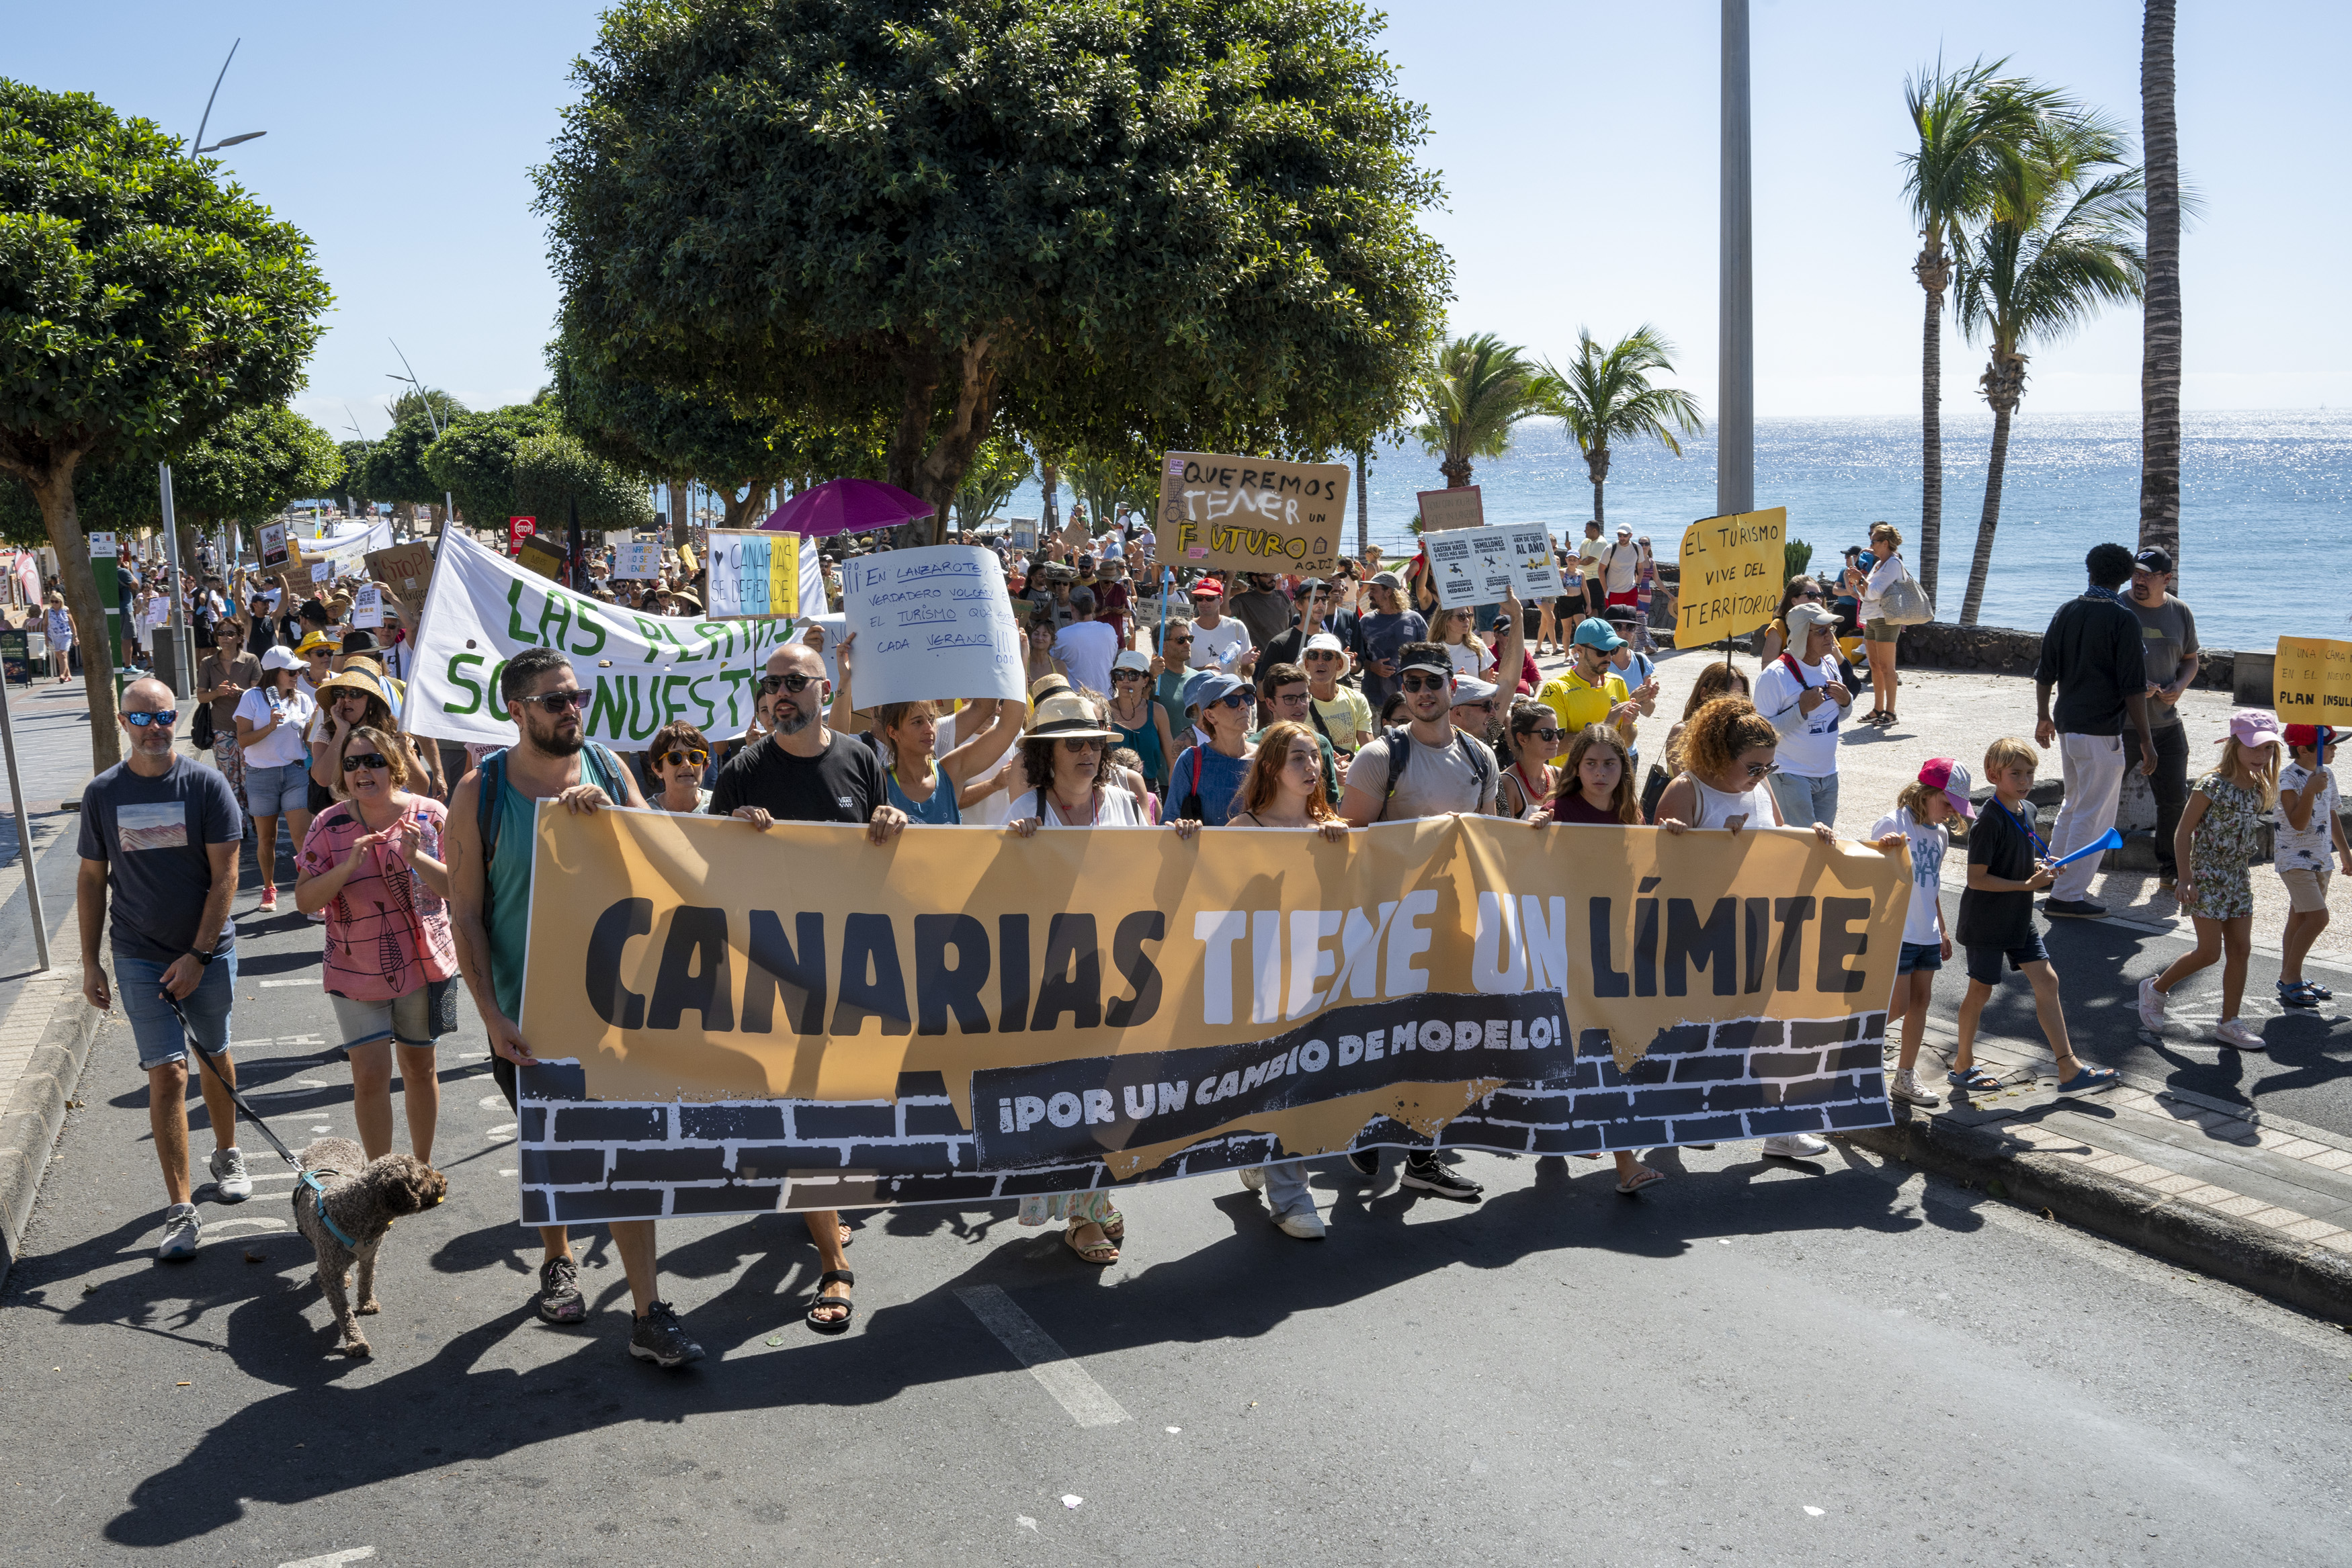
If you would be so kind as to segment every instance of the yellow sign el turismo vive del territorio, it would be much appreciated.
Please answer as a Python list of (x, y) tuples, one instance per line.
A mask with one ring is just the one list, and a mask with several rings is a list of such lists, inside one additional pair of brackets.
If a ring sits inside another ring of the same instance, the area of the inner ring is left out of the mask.
[(1688, 528), (1682, 540), (1675, 645), (1685, 649), (1757, 631), (1773, 619), (1783, 586), (1787, 509), (1778, 508), (1699, 519)]
[(2273, 677), (2273, 706), (2282, 724), (2326, 724), (2341, 727), (2352, 726), (2352, 641), (2281, 636), (2277, 640)]

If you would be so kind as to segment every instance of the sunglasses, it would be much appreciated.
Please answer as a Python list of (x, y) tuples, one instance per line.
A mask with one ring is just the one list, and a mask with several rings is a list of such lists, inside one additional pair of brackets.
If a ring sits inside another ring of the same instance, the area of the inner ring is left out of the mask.
[(167, 730), (174, 727), (176, 720), (176, 711), (167, 711), (154, 712), (125, 713), (121, 716), (125, 723), (136, 728), (143, 728), (159, 725)]
[(1444, 692), (1450, 689), (1452, 683), (1450, 677), (1435, 675), (1424, 675), (1415, 673), (1409, 673), (1402, 678), (1401, 688), (1404, 693), (1412, 694), (1427, 691)]
[(517, 699), (526, 706), (537, 706), (541, 712), (551, 716), (559, 716), (572, 710), (585, 707), (591, 700), (591, 694), (583, 689), (575, 688)]
[(772, 695), (780, 689), (795, 694), (799, 693), (814, 683), (821, 682), (824, 678), (795, 671), (781, 674), (767, 674), (762, 676), (759, 684), (761, 692)]
[(1491, 714), (1494, 706), (1491, 700), (1474, 702), (1466, 702), (1454, 705), (1457, 709), (1474, 710)]
[(1059, 737), (1059, 746), (1063, 750), (1070, 752), (1088, 752), (1101, 750), (1107, 743), (1101, 738), (1097, 737)]
[(1192, 639), (1189, 637), (1175, 637), (1165, 640), (1164, 645), (1171, 647), (1185, 647), (1191, 645)]
[(1768, 777), (1779, 771), (1780, 766), (1775, 760), (1774, 762), (1745, 764), (1745, 770), (1750, 779), (1758, 779)]
[(1306, 655), (1307, 661), (1310, 663), (1324, 661), (1335, 661), (1342, 657), (1339, 653), (1328, 651), (1312, 652)]
[(371, 752), (347, 755), (342, 761), (342, 771), (347, 773), (363, 770), (383, 770), (389, 768), (389, 761), (381, 752)]
[(672, 749), (654, 758), (654, 767), (660, 768), (681, 762), (698, 767), (708, 764), (709, 757), (708, 751), (695, 749)]
[(1560, 732), (1556, 728), (1538, 728), (1526, 732), (1534, 739), (1546, 742), (1552, 742), (1557, 740)]
[(1114, 671), (1112, 678), (1115, 685), (1127, 682), (1140, 682), (1146, 678), (1145, 672), (1130, 671)]

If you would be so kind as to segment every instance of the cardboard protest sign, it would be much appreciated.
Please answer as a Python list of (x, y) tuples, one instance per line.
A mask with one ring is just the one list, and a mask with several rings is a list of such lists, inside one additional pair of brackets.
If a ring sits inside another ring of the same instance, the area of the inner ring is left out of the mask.
[(793, 616), (800, 609), (797, 573), (802, 537), (791, 533), (753, 530), (710, 529), (709, 535), (707, 615), (712, 620)]
[(1485, 526), (1481, 488), (1475, 485), (1416, 493), (1423, 535)]
[(373, 580), (384, 583), (403, 601), (414, 604), (421, 601), (432, 577), (435, 558), (432, 545), (421, 540), (366, 553), (363, 559), (367, 571)]
[(2282, 636), (2277, 639), (2272, 681), (2274, 710), (2282, 724), (2324, 724), (2342, 728), (2352, 726), (2352, 641)]
[(551, 579), (560, 577), (568, 562), (569, 555), (564, 546), (553, 538), (531, 535), (522, 539), (515, 556), (516, 563), (539, 575)]
[(662, 546), (659, 540), (637, 541), (620, 542), (615, 548), (613, 578), (616, 580), (649, 580), (660, 576)]
[(258, 525), (257, 531), (260, 567), (265, 570), (286, 567), (290, 561), (287, 528), (282, 521)]
[(1350, 476), (1345, 465), (1293, 463), (1264, 458), (1191, 453), (1169, 453), (1163, 463), (1157, 523), (1159, 556), (1173, 564), (1211, 570), (1328, 575), (1336, 570)]
[(1025, 695), (1024, 662), (1020, 632), (999, 566), (992, 553), (979, 547), (935, 546), (863, 556), (842, 562), (843, 613), (849, 630), (856, 632), (854, 674), (856, 701), (865, 708), (895, 702), (957, 697), (1023, 698)]
[(510, 744), (517, 736), (497, 691), (505, 659), (526, 647), (553, 645), (572, 655), (580, 684), (595, 694), (583, 718), (586, 737), (623, 751), (639, 750), (665, 722), (684, 717), (715, 740), (741, 735), (755, 712), (756, 681), (769, 653), (789, 634), (786, 622), (715, 622), (646, 615), (607, 604), (552, 583), (454, 530), (446, 536), (420, 622), (404, 727), (412, 733), (456, 741)]
[(1424, 533), (1420, 537), (1429, 559), (1441, 610), (1500, 602), (1510, 591), (1530, 602), (1551, 598), (1559, 592), (1558, 570), (1552, 564), (1548, 530), (1540, 526), (1476, 528), (1439, 534)]
[(1787, 508), (1699, 519), (1686, 529), (1681, 544), (1679, 598), (1675, 646), (1686, 648), (1750, 632), (1770, 622), (1777, 610), (1783, 584)]
[(521, 1029), (576, 1059), (522, 1070), (520, 1182), (524, 1223), (994, 1199), (1179, 1176), (1381, 1145), (1567, 1154), (1886, 1124), (1880, 1040), (1911, 881), (1906, 856), (1784, 829), (1685, 833), (1594, 826), (1547, 831), (1484, 818), (1442, 818), (1360, 831), (1340, 842), (1269, 831), (1046, 830), (1027, 840), (982, 829), (915, 829), (879, 847), (857, 825), (750, 824), (640, 810), (573, 815), (551, 801), (538, 811)]
[(1009, 541), (1012, 549), (1024, 552), (1036, 550), (1038, 539), (1038, 520), (1034, 518), (1012, 518)]

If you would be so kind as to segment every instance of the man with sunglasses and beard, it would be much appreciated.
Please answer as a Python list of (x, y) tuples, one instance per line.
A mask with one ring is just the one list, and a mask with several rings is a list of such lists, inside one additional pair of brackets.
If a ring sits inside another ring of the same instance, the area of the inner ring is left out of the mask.
[[(511, 1106), (519, 1105), (517, 1069), (539, 1061), (515, 1021), (521, 1005), (537, 803), (552, 798), (577, 814), (611, 806), (643, 809), (646, 803), (628, 771), (604, 747), (585, 740), (583, 713), (589, 699), (565, 654), (551, 647), (522, 650), (505, 664), (499, 694), (520, 735), (516, 745), (490, 755), (461, 781), (450, 802), (444, 841), (459, 968), (490, 1037), (494, 1077)], [(656, 1225), (654, 1220), (607, 1222), (635, 1302), (630, 1354), (667, 1368), (699, 1359), (703, 1354), (667, 1303), (656, 1299)], [(542, 1320), (558, 1325), (581, 1322), (586, 1314), (565, 1226), (539, 1227), (544, 1250), (536, 1308)]]
[[(1453, 663), (1444, 645), (1417, 640), (1396, 652), (1397, 678), (1409, 723), (1391, 729), (1360, 749), (1350, 767), (1339, 810), (1351, 827), (1452, 814), (1495, 815), (1501, 768), (1485, 740), (1457, 730), (1452, 717), (1455, 680)], [(1484, 1188), (1446, 1166), (1434, 1148), (1409, 1152), (1400, 1185), (1458, 1202), (1478, 1202)], [(1349, 1165), (1363, 1177), (1378, 1176), (1378, 1152), (1363, 1149), (1348, 1155)]]
[[(722, 768), (714, 784), (709, 813), (746, 821), (763, 831), (777, 821), (864, 823), (871, 843), (887, 844), (907, 825), (907, 814), (888, 802), (887, 776), (874, 750), (857, 738), (830, 729), (824, 716), (832, 694), (820, 654), (802, 643), (792, 643), (770, 653), (759, 689), (770, 732), (735, 754)], [(805, 1321), (821, 1334), (845, 1332), (856, 1312), (850, 1295), (856, 1279), (845, 1264), (844, 1228), (835, 1211), (809, 1211), (804, 1218), (823, 1264), (819, 1293)]]

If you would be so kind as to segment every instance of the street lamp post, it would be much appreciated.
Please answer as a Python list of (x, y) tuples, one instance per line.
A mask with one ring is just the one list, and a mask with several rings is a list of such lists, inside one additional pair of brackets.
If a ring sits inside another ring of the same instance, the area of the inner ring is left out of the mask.
[(206, 146), (203, 140), (209, 120), (209, 116), (222, 81), (241, 41), (241, 37), (234, 41), (228, 56), (225, 60), (207, 101), (191, 155), (200, 155), (239, 144), (266, 135), (267, 131), (254, 131), (224, 138), (218, 142)]
[[(406, 376), (387, 372), (388, 378), (404, 382), (416, 391), (437, 439), (443, 433), (443, 429), (425, 388), (414, 374), (413, 368), (395, 341), (388, 339), (404, 363)], [(454, 497), (451, 492), (445, 490), (445, 507), (444, 530), (454, 519)]]
[(1748, 0), (1721, 0), (1719, 276), (1719, 361), (1717, 437), (1717, 515), (1741, 514), (1754, 508), (1754, 431)]

